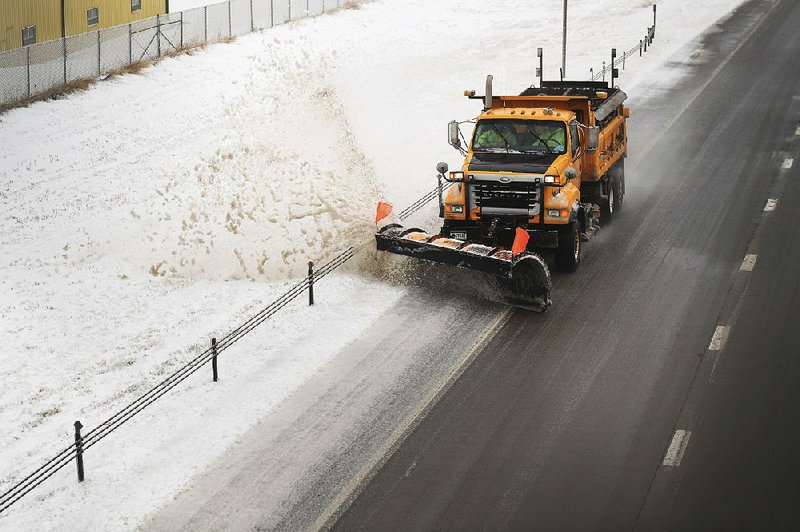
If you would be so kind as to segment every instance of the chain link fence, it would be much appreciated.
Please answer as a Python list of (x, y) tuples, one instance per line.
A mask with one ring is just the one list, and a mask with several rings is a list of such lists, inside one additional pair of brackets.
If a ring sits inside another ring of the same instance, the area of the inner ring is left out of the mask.
[(211, 43), (272, 27), (296, 19), (320, 15), (348, 4), (350, 0), (230, 0), (225, 2), (141, 20), (128, 24), (36, 44), (0, 53), (0, 106), (5, 106), (46, 93), (78, 80), (101, 77), (141, 61), (150, 61), (185, 48)]

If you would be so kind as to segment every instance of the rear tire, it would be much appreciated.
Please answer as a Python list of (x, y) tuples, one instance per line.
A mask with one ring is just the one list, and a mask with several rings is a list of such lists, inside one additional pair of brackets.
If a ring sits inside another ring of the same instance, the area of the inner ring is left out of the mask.
[(555, 254), (556, 263), (560, 270), (567, 272), (576, 272), (581, 262), (582, 244), (580, 226), (578, 219), (573, 219), (569, 225), (569, 229), (559, 234), (559, 246)]
[(606, 201), (604, 201), (601, 210), (601, 223), (611, 223), (614, 217), (617, 213), (621, 205), (620, 184), (613, 172), (609, 172), (608, 185), (607, 183), (608, 193)]
[(625, 159), (623, 158), (616, 163), (612, 169), (612, 174), (618, 184), (617, 205), (616, 211), (619, 211), (623, 205), (626, 192), (625, 185)]

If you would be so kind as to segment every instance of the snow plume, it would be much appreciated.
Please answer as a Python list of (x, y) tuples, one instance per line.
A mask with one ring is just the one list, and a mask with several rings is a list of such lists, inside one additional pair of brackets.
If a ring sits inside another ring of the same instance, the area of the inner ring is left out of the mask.
[(158, 252), (148, 267), (151, 274), (222, 280), (247, 278), (274, 281), (303, 274), (309, 260), (318, 261), (329, 257), (371, 232), (370, 219), (379, 192), (374, 171), (355, 141), (330, 79), (329, 54), (308, 54), (309, 45), (296, 39), (282, 40), (266, 40), (244, 82), (245, 90), (226, 106), (219, 149), (203, 158), (193, 169), (173, 178), (159, 194), (162, 200), (155, 212), (152, 234)]

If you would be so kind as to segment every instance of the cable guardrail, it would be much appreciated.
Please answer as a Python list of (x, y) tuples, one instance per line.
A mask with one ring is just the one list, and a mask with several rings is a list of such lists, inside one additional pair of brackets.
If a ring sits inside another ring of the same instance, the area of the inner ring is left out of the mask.
[[(203, 351), (170, 375), (152, 387), (146, 392), (82, 436), (79, 435), (80, 424), (76, 421), (76, 441), (20, 480), (9, 489), (0, 495), (0, 514), (77, 458), (81, 459), (82, 453), (92, 447), (185, 380), (266, 321), (298, 297), (312, 288), (314, 284), (324, 278), (356, 256), (356, 246), (350, 246), (304, 279), (296, 283), (266, 307), (221, 338), (219, 342), (212, 340), (212, 347)], [(439, 185), (398, 213), (401, 220), (406, 219), (441, 194)], [(79, 480), (83, 480), (83, 468), (79, 466)], [(441, 191), (452, 185), (448, 183)]]
[(648, 51), (648, 46), (652, 45), (655, 37), (656, 20), (655, 19), (655, 6), (653, 6), (654, 10), (654, 26), (648, 27), (644, 39), (640, 40), (638, 44), (634, 45), (630, 50), (624, 52), (620, 58), (616, 54), (616, 48), (612, 49), (612, 59), (609, 66), (604, 60), (601, 70), (595, 73), (593, 68), (590, 69), (591, 81), (605, 80), (607, 74), (622, 64), (624, 70), (627, 59), (633, 56), (638, 52), (640, 57)]
[(444, 184), (438, 184), (435, 188), (424, 195), (405, 209), (398, 213), (400, 220), (403, 221), (421, 209), (425, 204), (440, 196), (454, 183), (448, 182)]

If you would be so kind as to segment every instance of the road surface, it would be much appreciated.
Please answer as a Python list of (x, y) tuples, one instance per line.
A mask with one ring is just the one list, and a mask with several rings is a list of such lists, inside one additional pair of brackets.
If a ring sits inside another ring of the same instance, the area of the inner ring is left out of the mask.
[[(651, 97), (633, 109), (631, 157), (627, 161), (628, 196), (621, 215), (592, 242), (580, 272), (555, 278), (554, 307), (544, 316), (515, 311), (467, 369), (372, 478), (357, 488), (327, 523), (338, 530), (694, 530), (795, 530), (800, 528), (800, 232), (800, 34), (800, 2), (755, 0), (744, 5), (719, 33), (707, 35), (702, 59), (682, 65), (688, 75), (675, 89)], [(774, 210), (767, 208), (769, 198), (778, 200)]]

